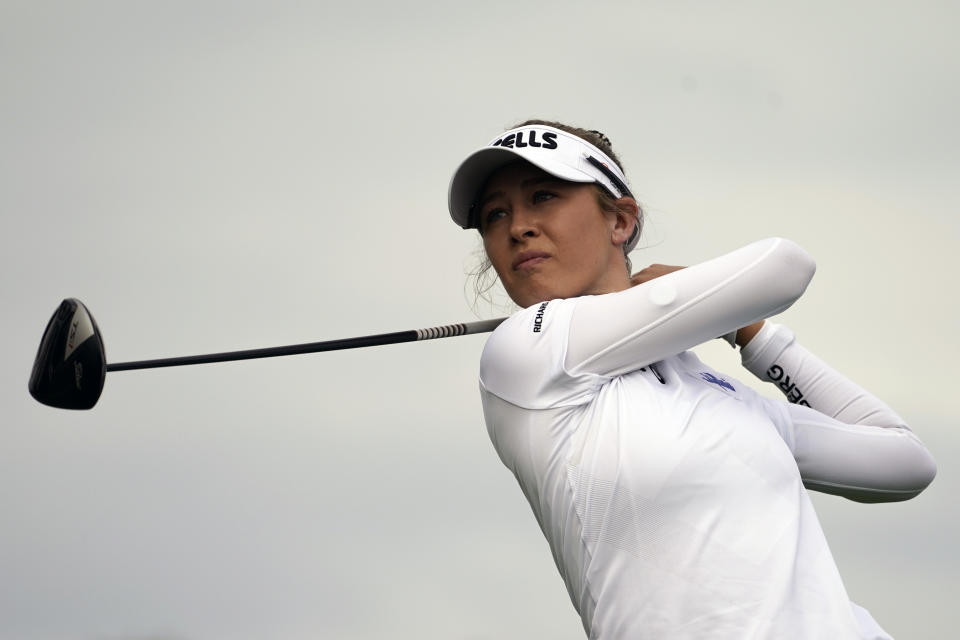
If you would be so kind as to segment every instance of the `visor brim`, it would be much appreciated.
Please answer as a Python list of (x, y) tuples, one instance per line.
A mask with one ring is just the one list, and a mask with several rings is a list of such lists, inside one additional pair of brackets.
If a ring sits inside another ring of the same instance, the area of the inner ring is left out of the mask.
[(478, 150), (466, 158), (456, 170), (451, 180), (448, 196), (448, 206), (451, 217), (462, 229), (477, 228), (477, 221), (471, 218), (471, 211), (480, 194), (481, 190), (495, 171), (519, 161), (527, 162), (560, 179), (573, 182), (590, 183), (597, 182), (593, 176), (559, 162), (540, 157), (532, 158), (512, 148), (498, 147), (489, 147)]

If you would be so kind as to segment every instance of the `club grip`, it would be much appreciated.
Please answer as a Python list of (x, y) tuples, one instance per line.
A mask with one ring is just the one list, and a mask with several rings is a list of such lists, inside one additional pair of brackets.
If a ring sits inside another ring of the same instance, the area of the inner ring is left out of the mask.
[(498, 326), (507, 318), (498, 318), (496, 319), (466, 323), (459, 323), (455, 324), (416, 330), (417, 337), (416, 341), (460, 336), (493, 331)]

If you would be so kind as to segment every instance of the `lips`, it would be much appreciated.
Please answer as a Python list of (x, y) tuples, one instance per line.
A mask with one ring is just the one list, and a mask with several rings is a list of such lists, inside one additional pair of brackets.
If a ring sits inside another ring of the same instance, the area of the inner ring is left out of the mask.
[(516, 256), (512, 264), (512, 269), (516, 271), (531, 269), (544, 261), (550, 257), (548, 253), (540, 251), (524, 251)]

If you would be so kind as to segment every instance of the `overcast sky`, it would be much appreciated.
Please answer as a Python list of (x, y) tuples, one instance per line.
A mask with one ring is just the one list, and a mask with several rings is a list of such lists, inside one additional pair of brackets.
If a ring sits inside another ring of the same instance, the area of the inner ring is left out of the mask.
[[(477, 318), (467, 277), (479, 239), (450, 222), (445, 206), (448, 177), (463, 156), (518, 120), (545, 116), (604, 131), (611, 139), (650, 218), (633, 263), (693, 264), (770, 235), (792, 238), (817, 258), (818, 272), (806, 295), (781, 318), (806, 346), (891, 404), (929, 445), (940, 466), (935, 484), (913, 502), (866, 506), (823, 495), (814, 499), (849, 593), (898, 638), (942, 638), (954, 627), (960, 528), (955, 376), (960, 182), (960, 54), (957, 4), (949, 2), (594, 2), (44, 2), (0, 0), (0, 325), (6, 350), (0, 366), (0, 639), (44, 639), (583, 638), (582, 629), (529, 508), (486, 438), (475, 380), (484, 336), (270, 360), (110, 374), (99, 405), (87, 413), (39, 406), (25, 391), (42, 328), (63, 297), (78, 297), (89, 306), (103, 332), (109, 361), (204, 353), (425, 327)], [(699, 347), (700, 355), (736, 377), (750, 377), (724, 344)], [(480, 318), (509, 312), (502, 306), (479, 306)]]

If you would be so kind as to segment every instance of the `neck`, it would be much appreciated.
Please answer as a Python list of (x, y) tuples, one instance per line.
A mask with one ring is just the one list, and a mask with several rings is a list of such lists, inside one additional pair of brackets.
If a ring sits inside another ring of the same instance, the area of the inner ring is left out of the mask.
[(628, 289), (632, 286), (625, 259), (622, 258), (611, 264), (604, 277), (586, 292), (582, 295), (598, 295), (607, 293), (611, 293)]

